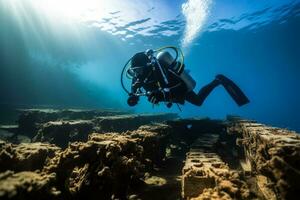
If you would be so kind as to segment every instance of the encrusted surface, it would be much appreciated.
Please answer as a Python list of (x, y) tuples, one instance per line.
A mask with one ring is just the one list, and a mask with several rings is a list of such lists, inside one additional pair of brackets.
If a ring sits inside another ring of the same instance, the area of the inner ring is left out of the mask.
[(271, 127), (251, 121), (235, 119), (230, 119), (231, 121), (228, 131), (231, 134), (237, 134), (239, 138), (239, 145), (244, 149), (245, 159), (249, 161), (254, 173), (258, 174), (257, 178), (257, 185), (266, 199), (274, 199), (278, 198), (285, 199), (292, 199), (296, 197), (300, 188), (300, 138), (299, 134), (289, 130)]
[(10, 170), (17, 171), (32, 171), (42, 169), (47, 159), (54, 157), (56, 153), (60, 152), (60, 148), (54, 145), (43, 143), (22, 143), (18, 145), (7, 143), (2, 141), (0, 144), (0, 171)]
[(154, 115), (146, 114), (141, 115), (121, 115), (101, 117), (97, 117), (90, 120), (85, 120), (53, 121), (47, 122), (41, 125), (36, 135), (33, 139), (33, 141), (48, 142), (55, 144), (63, 148), (67, 146), (69, 142), (82, 141), (87, 141), (88, 135), (94, 132), (102, 133), (113, 132), (119, 132), (119, 133), (138, 129), (140, 126), (152, 123), (153, 122), (159, 122), (172, 119), (177, 118), (177, 115), (173, 114), (158, 114)]
[(247, 184), (242, 180), (238, 172), (230, 169), (226, 163), (224, 163), (218, 154), (216, 154), (217, 143), (219, 139), (219, 134), (204, 134), (199, 137), (191, 146), (190, 150), (187, 154), (185, 165), (182, 171), (182, 197), (185, 199), (189, 199), (194, 197), (196, 199), (205, 199), (208, 195), (215, 196), (212, 198), (219, 199), (226, 199), (230, 198), (247, 199), (250, 194)]
[[(212, 199), (295, 199), (300, 185), (299, 180), (300, 152), (300, 137), (295, 133), (287, 130), (270, 127), (252, 121), (230, 118), (226, 121), (203, 119), (175, 119), (177, 115), (172, 114), (144, 115), (116, 115), (112, 112), (110, 116), (99, 116), (98, 112), (70, 111), (41, 111), (29, 110), (28, 114), (29, 126), (34, 125), (35, 131), (33, 142), (23, 143), (15, 142), (19, 134), (10, 132), (11, 128), (5, 126), (3, 137), (6, 141), (0, 140), (0, 199), (99, 199), (108, 200), (127, 199), (158, 200), (191, 199), (197, 200)], [(65, 116), (61, 113), (67, 112)]]
[(141, 163), (142, 147), (137, 144), (136, 140), (129, 137), (116, 134), (92, 134), (86, 143), (78, 142), (73, 143), (67, 148), (47, 163), (43, 171), (48, 174), (51, 173), (55, 173), (58, 187), (66, 197), (82, 197), (90, 199), (96, 199), (101, 196), (105, 199), (109, 199), (113, 196), (120, 198), (126, 197), (129, 186), (135, 182), (140, 175), (139, 172), (143, 167)]
[(54, 178), (54, 174), (48, 175), (43, 175), (38, 173), (27, 171), (15, 173), (11, 171), (6, 171), (0, 175), (0, 195), (1, 199), (38, 199), (49, 200), (57, 197), (61, 193), (55, 189), (52, 185)]
[(128, 114), (128, 112), (121, 111), (107, 110), (90, 110), (70, 109), (66, 109), (62, 110), (58, 109), (23, 109), (21, 110), (17, 110), (21, 113), (20, 114), (18, 121), (19, 127), (19, 133), (26, 134), (29, 136), (34, 136), (38, 130), (39, 129), (39, 125), (50, 121), (59, 121), (64, 120), (62, 121), (75, 120), (90, 120), (96, 117), (103, 116), (108, 116)]
[(165, 114), (161, 113), (163, 114), (149, 114), (129, 115), (118, 115), (107, 117), (97, 117), (97, 118), (93, 120), (96, 125), (99, 129), (98, 131), (105, 132), (122, 132), (130, 130), (134, 130), (138, 128), (142, 125), (148, 124), (152, 122), (160, 122), (164, 121), (178, 118), (178, 115), (176, 114), (169, 113)]
[(95, 126), (93, 122), (89, 120), (78, 120), (74, 121), (60, 121), (48, 122), (42, 125), (41, 126), (38, 131), (36, 136), (33, 139), (33, 141), (47, 142), (55, 144), (63, 148), (67, 146), (69, 142), (80, 141), (87, 141), (88, 135), (93, 132), (93, 129)]

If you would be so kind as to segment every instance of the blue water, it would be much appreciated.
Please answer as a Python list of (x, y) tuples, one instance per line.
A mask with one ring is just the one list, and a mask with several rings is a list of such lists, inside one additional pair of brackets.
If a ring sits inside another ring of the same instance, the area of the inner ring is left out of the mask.
[[(74, 17), (79, 12), (73, 12), (67, 17), (61, 14), (69, 0), (62, 0), (65, 4), (54, 4), (50, 13), (46, 0), (44, 6), (33, 0), (16, 1), (0, 0), (0, 104), (19, 105), (39, 105), (67, 107), (132, 109), (137, 112), (177, 112), (184, 117), (201, 116), (199, 117), (223, 118), (228, 114), (238, 115), (276, 126), (283, 127), (300, 131), (300, 78), (300, 1), (270, 1), (263, 3), (259, 1), (240, 1), (230, 0), (210, 1), (199, 8), (205, 17), (193, 25), (199, 28), (191, 41), (186, 44), (183, 42), (187, 32), (192, 33), (193, 26), (189, 28), (189, 23), (182, 9), (182, 5), (188, 2), (183, 0), (171, 1), (166, 0), (149, 2), (144, 4), (138, 1), (120, 1), (121, 6), (106, 6), (106, 15), (83, 18), (88, 14)], [(217, 88), (206, 100), (200, 108), (187, 103), (181, 107), (181, 113), (176, 106), (168, 110), (163, 104), (154, 108), (144, 99), (134, 108), (129, 108), (126, 103), (127, 95), (122, 89), (120, 83), (120, 73), (124, 64), (134, 53), (150, 48), (156, 48), (167, 45), (176, 45), (184, 50), (186, 67), (191, 70), (191, 74), (197, 82), (196, 91), (213, 79), (216, 74), (224, 74), (236, 82), (250, 99), (251, 103), (239, 108), (221, 86)], [(99, 10), (88, 8), (89, 12), (99, 13)], [(122, 9), (124, 2), (132, 9)], [(72, 6), (65, 8), (71, 10)]]

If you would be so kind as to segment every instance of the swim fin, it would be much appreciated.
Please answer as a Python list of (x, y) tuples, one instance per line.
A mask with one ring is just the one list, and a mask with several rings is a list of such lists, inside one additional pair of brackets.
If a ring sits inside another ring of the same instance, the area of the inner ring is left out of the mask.
[(237, 85), (231, 80), (223, 75), (218, 75), (217, 74), (216, 79), (220, 81), (220, 82), (229, 94), (239, 106), (241, 106), (246, 104), (250, 102), (248, 98), (247, 97)]

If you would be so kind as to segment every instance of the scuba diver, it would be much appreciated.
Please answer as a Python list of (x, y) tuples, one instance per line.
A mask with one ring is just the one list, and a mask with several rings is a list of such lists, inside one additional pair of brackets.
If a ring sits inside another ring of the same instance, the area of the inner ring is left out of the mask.
[[(217, 86), (222, 85), (239, 107), (248, 103), (250, 101), (237, 85), (231, 80), (223, 75), (217, 75), (213, 81), (206, 85), (197, 93), (192, 90), (196, 87), (196, 83), (193, 78), (189, 75), (189, 71), (185, 69), (184, 58), (181, 50), (175, 47), (165, 47), (154, 51), (154, 50), (149, 49), (144, 52), (136, 53), (124, 66), (121, 76), (121, 82), (122, 86), (129, 96), (127, 102), (129, 106), (134, 106), (138, 103), (140, 96), (147, 96), (149, 101), (154, 105), (164, 101), (169, 109), (174, 103), (183, 105), (186, 101), (198, 106), (201, 106), (206, 98)], [(125, 71), (128, 78), (132, 79), (130, 91), (125, 88), (123, 81), (123, 75)], [(168, 50), (168, 49), (175, 51), (175, 59)]]

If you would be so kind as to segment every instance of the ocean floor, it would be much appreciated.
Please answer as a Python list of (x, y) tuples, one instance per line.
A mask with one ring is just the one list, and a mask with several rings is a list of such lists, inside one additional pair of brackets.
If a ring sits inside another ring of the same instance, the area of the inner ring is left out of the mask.
[(191, 200), (210, 199), (295, 199), (300, 189), (300, 135), (293, 131), (272, 127), (253, 121), (231, 116), (224, 120), (215, 120), (204, 118), (181, 119), (175, 113), (149, 114), (135, 114), (127, 112), (110, 110), (47, 109), (20, 109), (14, 112), (19, 113), (15, 123), (6, 123), (0, 126), (0, 199), (26, 199), (55, 200), (65, 199), (142, 200), (174, 200), (187, 199)]

